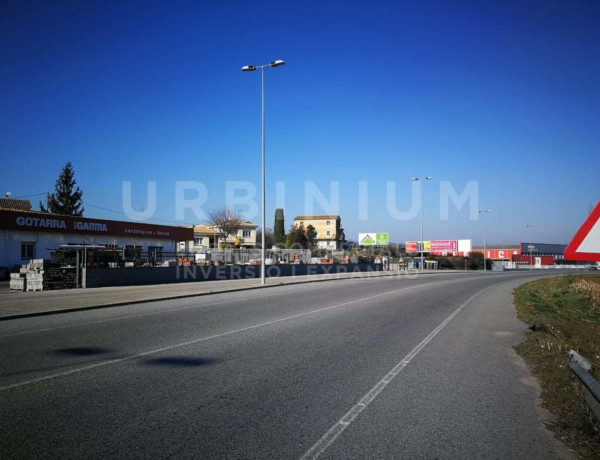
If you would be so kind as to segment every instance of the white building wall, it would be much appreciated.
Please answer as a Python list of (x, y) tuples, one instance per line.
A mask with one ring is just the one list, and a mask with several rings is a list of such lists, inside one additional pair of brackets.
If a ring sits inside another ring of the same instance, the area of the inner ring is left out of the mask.
[(337, 247), (337, 243), (336, 241), (326, 240), (318, 240), (316, 241), (317, 245), (317, 248), (322, 249), (338, 249)]
[(175, 252), (177, 243), (173, 240), (131, 237), (116, 237), (112, 236), (58, 233), (2, 230), (4, 242), (0, 247), (0, 265), (10, 267), (27, 263), (29, 260), (21, 260), (21, 246), (22, 242), (31, 242), (35, 243), (34, 258), (49, 259), (51, 251), (57, 249), (60, 245), (73, 244), (106, 244), (119, 246), (128, 245), (132, 245), (141, 246), (143, 251), (148, 249), (149, 246), (155, 246), (162, 247), (164, 252)]

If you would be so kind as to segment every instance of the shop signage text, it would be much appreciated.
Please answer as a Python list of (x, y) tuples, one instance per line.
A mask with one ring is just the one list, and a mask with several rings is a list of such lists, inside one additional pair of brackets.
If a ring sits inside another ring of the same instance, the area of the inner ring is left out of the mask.
[[(28, 217), (18, 216), (16, 220), (17, 225), (22, 227), (35, 228), (62, 229), (66, 230), (67, 226), (65, 221), (61, 219), (44, 218), (34, 217)], [(104, 223), (74, 221), (73, 223), (72, 229), (78, 231), (87, 231), (108, 232), (108, 226)]]

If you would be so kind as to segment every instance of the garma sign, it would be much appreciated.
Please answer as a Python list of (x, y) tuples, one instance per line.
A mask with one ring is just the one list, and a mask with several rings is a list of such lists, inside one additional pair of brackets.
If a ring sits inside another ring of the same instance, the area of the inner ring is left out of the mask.
[(381, 246), (389, 244), (389, 233), (359, 233), (358, 241), (359, 245), (366, 246)]
[(73, 234), (103, 235), (107, 236), (155, 238), (182, 241), (188, 241), (193, 240), (193, 228), (176, 227), (132, 222), (116, 221), (86, 218), (74, 216), (55, 215), (46, 213), (31, 211), (25, 212), (10, 210), (0, 209), (0, 230), (28, 231)]

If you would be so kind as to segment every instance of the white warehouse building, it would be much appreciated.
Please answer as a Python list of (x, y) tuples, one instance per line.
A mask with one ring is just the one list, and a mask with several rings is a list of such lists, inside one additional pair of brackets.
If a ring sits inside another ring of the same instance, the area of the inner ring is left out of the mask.
[(193, 239), (193, 229), (181, 227), (96, 219), (51, 214), (26, 210), (26, 206), (14, 206), (25, 200), (14, 200), (0, 199), (0, 229), (3, 241), (0, 245), (0, 265), (8, 268), (26, 263), (32, 259), (49, 259), (52, 251), (64, 245), (99, 246), (110, 248), (137, 249), (159, 253), (175, 253), (180, 241), (189, 241)]

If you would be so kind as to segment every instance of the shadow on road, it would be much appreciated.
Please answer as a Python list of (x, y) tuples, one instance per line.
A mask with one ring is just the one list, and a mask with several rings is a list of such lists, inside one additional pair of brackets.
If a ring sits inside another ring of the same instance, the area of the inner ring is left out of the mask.
[(53, 352), (54, 354), (66, 356), (87, 356), (103, 354), (110, 352), (110, 350), (105, 348), (95, 347), (74, 347), (70, 348), (67, 348), (55, 350)]

